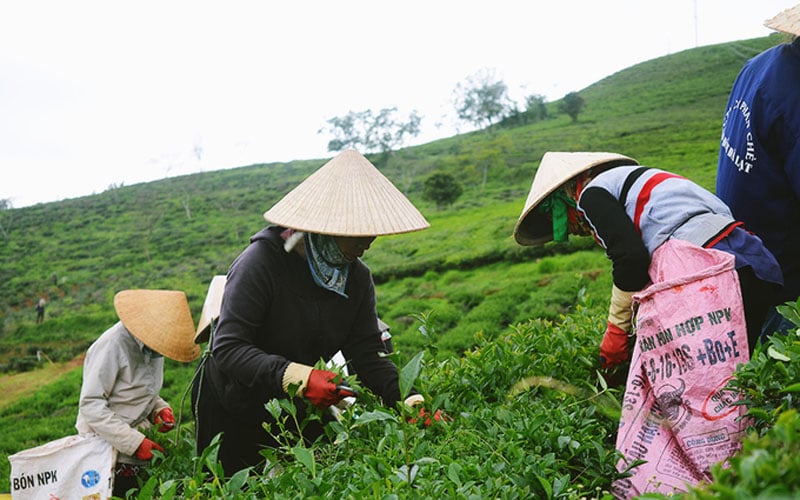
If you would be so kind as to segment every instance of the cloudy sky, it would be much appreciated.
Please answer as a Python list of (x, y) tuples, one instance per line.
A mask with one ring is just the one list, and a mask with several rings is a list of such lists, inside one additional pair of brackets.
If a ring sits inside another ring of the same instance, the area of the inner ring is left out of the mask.
[(328, 119), (354, 112), (396, 107), (402, 117), (415, 110), (423, 117), (422, 132), (411, 144), (453, 135), (457, 131), (451, 96), (457, 84), (479, 71), (489, 70), (506, 83), (513, 99), (539, 93), (552, 101), (639, 62), (699, 46), (769, 35), (762, 22), (799, 0), (491, 0), (403, 0), (211, 1), (5, 0), (0, 5), (0, 197), (19, 207), (102, 192), (112, 185), (127, 185), (183, 174), (268, 162), (331, 157), (325, 146), (331, 137), (318, 133)]

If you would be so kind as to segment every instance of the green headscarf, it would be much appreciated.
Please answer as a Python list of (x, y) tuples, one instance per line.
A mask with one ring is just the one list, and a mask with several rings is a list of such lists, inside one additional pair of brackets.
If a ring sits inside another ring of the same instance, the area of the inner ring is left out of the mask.
[(539, 209), (543, 212), (551, 214), (553, 231), (553, 240), (557, 242), (566, 242), (568, 239), (568, 230), (569, 226), (568, 219), (568, 208), (576, 208), (576, 202), (570, 197), (566, 193), (562, 187), (552, 193), (540, 203)]

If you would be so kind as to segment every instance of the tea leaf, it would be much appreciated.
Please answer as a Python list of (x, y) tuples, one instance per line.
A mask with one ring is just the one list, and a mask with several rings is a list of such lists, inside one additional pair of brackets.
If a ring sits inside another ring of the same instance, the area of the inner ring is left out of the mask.
[(421, 370), (421, 363), (424, 355), (424, 351), (421, 351), (414, 356), (401, 370), (399, 382), (401, 399), (404, 399), (408, 397), (415, 382), (418, 377)]
[(774, 346), (770, 345), (768, 348), (767, 352), (770, 358), (780, 361), (789, 362), (792, 360), (789, 357), (777, 351), (777, 350)]
[(371, 422), (388, 420), (397, 421), (397, 417), (396, 416), (385, 411), (377, 410), (376, 411), (366, 412), (358, 416), (355, 420), (353, 426), (357, 427), (365, 425)]
[(296, 446), (291, 448), (291, 451), (295, 458), (308, 469), (312, 477), (315, 476), (315, 463), (314, 458), (312, 452), (308, 448), (301, 446)]
[(235, 473), (228, 482), (228, 493), (236, 493), (240, 492), (242, 488), (247, 481), (250, 472), (250, 468), (245, 468)]

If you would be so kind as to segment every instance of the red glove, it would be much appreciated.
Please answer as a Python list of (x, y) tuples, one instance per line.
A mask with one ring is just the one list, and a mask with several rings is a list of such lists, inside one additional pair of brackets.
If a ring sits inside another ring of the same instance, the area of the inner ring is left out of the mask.
[(325, 370), (312, 369), (303, 395), (315, 406), (323, 409), (340, 402), (345, 397), (353, 394), (348, 393), (342, 393), (333, 382), (337, 375), (335, 373)]
[(600, 347), (600, 364), (603, 369), (611, 369), (627, 361), (629, 356), (628, 339), (627, 333), (613, 323), (608, 322), (607, 330), (604, 334)]
[(142, 442), (137, 449), (135, 453), (136, 458), (142, 460), (147, 461), (153, 458), (152, 450), (154, 449), (159, 451), (163, 453), (163, 448), (158, 444), (148, 438), (144, 438)]
[(158, 430), (163, 433), (172, 430), (175, 424), (175, 420), (173, 412), (171, 408), (167, 407), (157, 413), (153, 423), (160, 426)]
[(419, 411), (418, 417), (412, 417), (408, 419), (408, 423), (415, 424), (419, 421), (421, 421), (425, 427), (429, 427), (433, 422), (452, 422), (453, 419), (440, 410), (437, 410), (432, 414), (427, 410), (423, 407)]

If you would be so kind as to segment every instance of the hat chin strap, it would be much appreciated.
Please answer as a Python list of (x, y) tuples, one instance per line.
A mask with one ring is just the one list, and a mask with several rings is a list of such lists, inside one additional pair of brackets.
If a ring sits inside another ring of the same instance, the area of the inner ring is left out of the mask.
[(288, 253), (292, 251), (296, 247), (298, 243), (302, 241), (306, 233), (302, 231), (296, 231), (292, 229), (287, 229), (281, 233), (281, 237), (284, 238), (284, 250)]
[(151, 358), (159, 358), (163, 357), (163, 355), (156, 351), (150, 348), (146, 345), (143, 345), (143, 346), (142, 350), (145, 355), (145, 356), (149, 356)]

